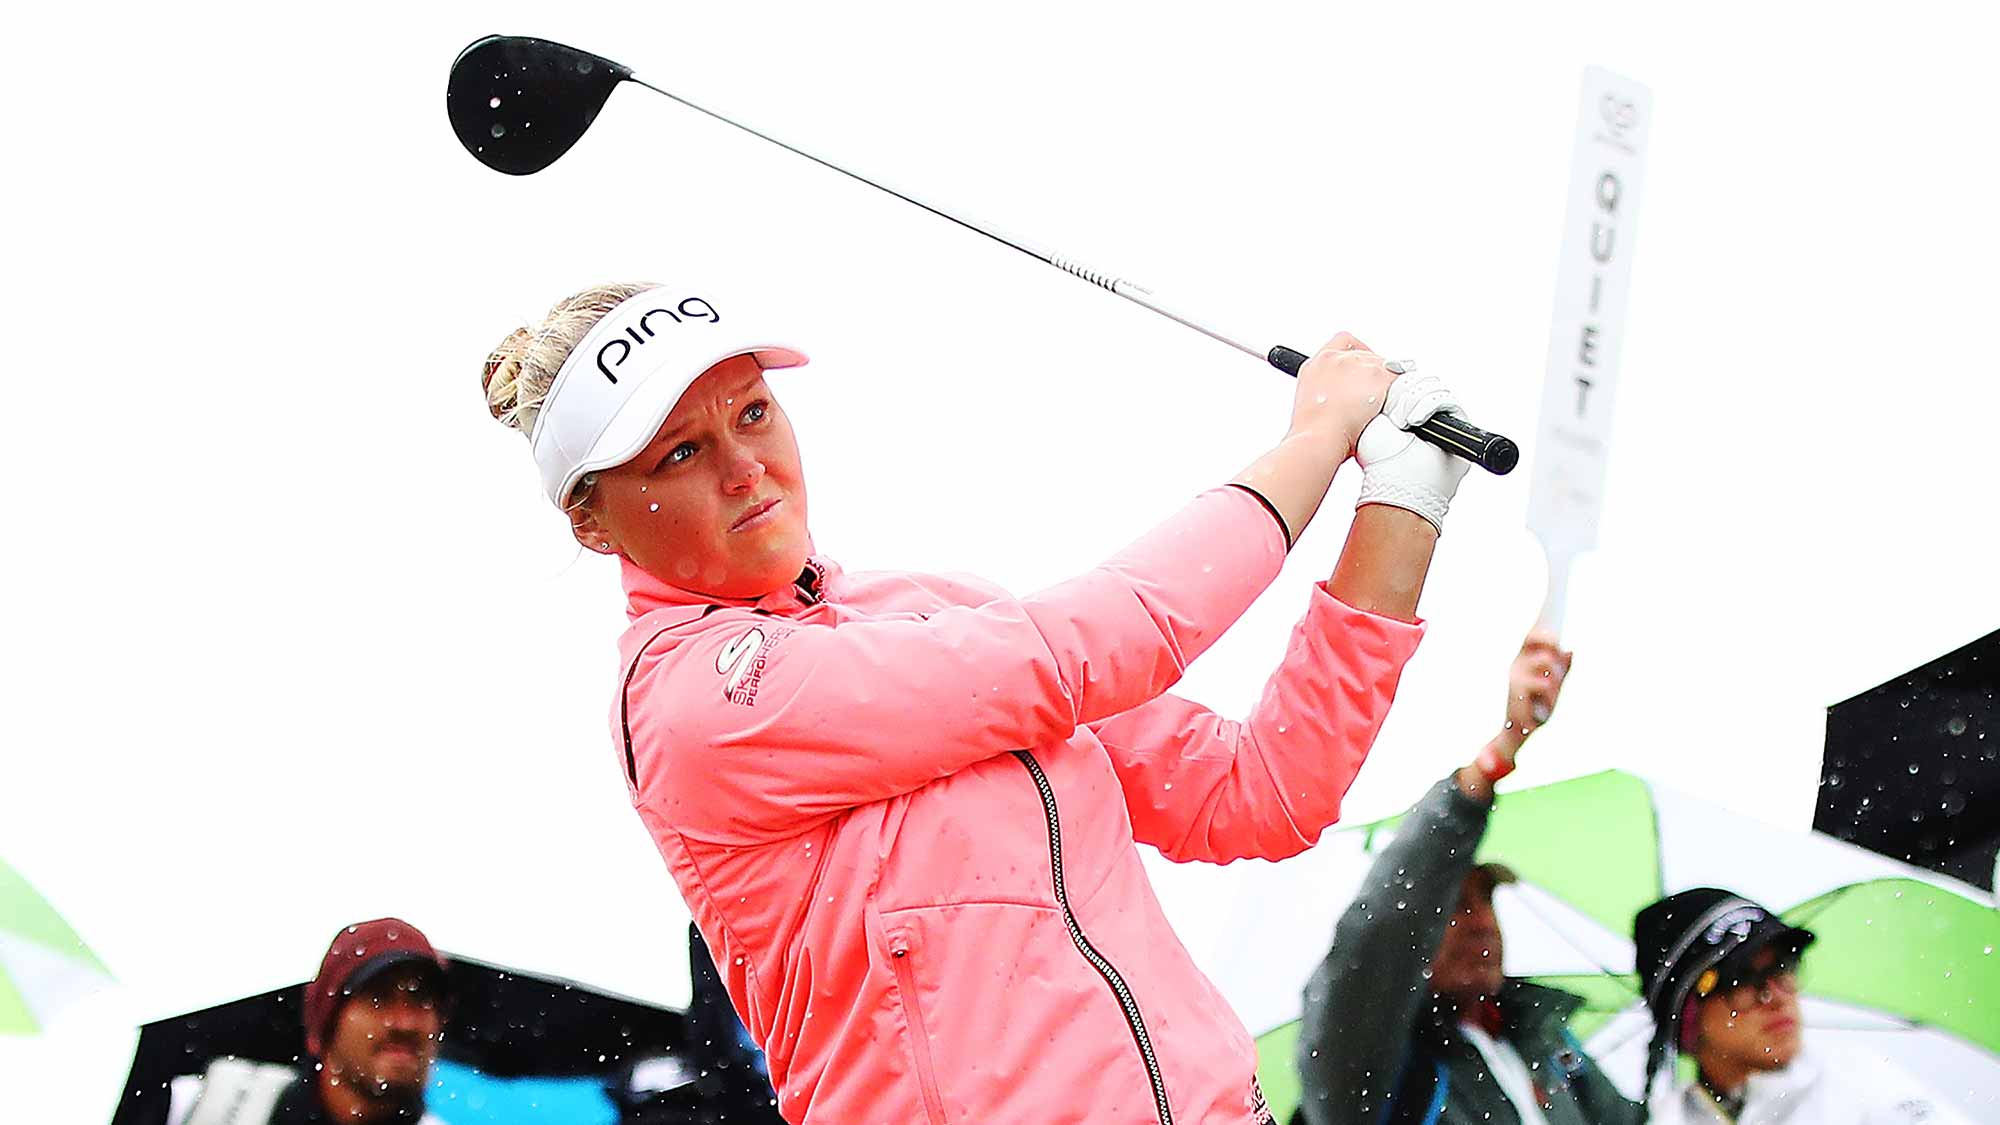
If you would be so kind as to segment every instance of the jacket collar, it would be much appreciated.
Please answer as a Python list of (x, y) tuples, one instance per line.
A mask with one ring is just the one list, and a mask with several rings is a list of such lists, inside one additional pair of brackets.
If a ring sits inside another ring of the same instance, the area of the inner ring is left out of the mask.
[[(1582, 997), (1566, 991), (1533, 984), (1517, 978), (1506, 978), (1499, 995), (1499, 1003), (1504, 1023), (1502, 1038), (1517, 1046), (1538, 1043), (1548, 1038), (1559, 1037), (1569, 1018), (1584, 1002)], [(1428, 1035), (1439, 1042), (1457, 1038), (1454, 1020), (1440, 1003), (1430, 1023)]]
[(781, 616), (796, 617), (823, 601), (829, 584), (841, 574), (837, 564), (818, 556), (810, 556), (801, 574), (795, 581), (759, 598), (745, 599), (722, 598), (685, 589), (663, 581), (621, 556), (621, 581), (628, 599), (628, 618), (633, 621), (662, 610), (684, 610), (689, 617), (698, 617), (713, 608), (726, 607), (746, 608)]

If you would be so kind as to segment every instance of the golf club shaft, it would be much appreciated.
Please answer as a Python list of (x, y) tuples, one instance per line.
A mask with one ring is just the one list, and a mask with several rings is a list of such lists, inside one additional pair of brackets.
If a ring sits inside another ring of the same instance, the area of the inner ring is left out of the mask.
[[(1249, 338), (1227, 333), (1175, 308), (1141, 285), (1091, 268), (1002, 231), (992, 224), (970, 219), (880, 181), (866, 177), (633, 75), (629, 80), (686, 107), (766, 141), (838, 173), (892, 195), (958, 225), (1035, 258), (1267, 363), (1295, 377), (1310, 355), (1282, 345), (1259, 346), (1248, 343)], [(1455, 414), (1438, 414), (1413, 430), (1419, 437), (1490, 472), (1502, 475), (1512, 470), (1518, 459), (1518, 448), (1509, 438), (1474, 427)]]

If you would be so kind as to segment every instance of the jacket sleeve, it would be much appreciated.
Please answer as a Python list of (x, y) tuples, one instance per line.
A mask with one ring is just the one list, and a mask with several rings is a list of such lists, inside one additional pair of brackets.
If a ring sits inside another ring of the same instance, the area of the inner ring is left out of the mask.
[(1256, 498), (1237, 488), (1204, 492), (1169, 520), (1094, 570), (1029, 597), (940, 609), (925, 619), (858, 620), (831, 626), (798, 623), (736, 610), (713, 614), (681, 636), (636, 655), (625, 702), (641, 801), (653, 803), (683, 832), (718, 844), (756, 843), (789, 836), (849, 808), (904, 793), (999, 753), (1062, 742), (1084, 724), (1130, 709), (1161, 694), (1248, 606), (1279, 572), (1284, 537)]
[(1297, 1061), (1301, 1083), (1301, 1107), (1308, 1125), (1378, 1122), (1410, 1049), (1417, 1023), (1432, 1000), (1424, 974), (1438, 947), (1488, 820), (1491, 807), (1469, 798), (1448, 777), (1436, 785), (1401, 821), (1393, 841), (1377, 855), (1357, 896), (1338, 922), (1330, 951), (1311, 976), (1305, 991)]
[(1324, 828), (1338, 820), (1341, 804), (1386, 717), (1403, 668), (1419, 642), (1424, 628), (1355, 610), (1333, 597), (1322, 584), (1313, 590), (1307, 612), (1294, 629), (1284, 657), (1247, 721), (1228, 720), (1178, 696), (1166, 695), (1093, 725), (1120, 778), (1136, 838), (1157, 848), (1170, 859), (1224, 863), (1241, 858), (1283, 859), (1315, 844)]

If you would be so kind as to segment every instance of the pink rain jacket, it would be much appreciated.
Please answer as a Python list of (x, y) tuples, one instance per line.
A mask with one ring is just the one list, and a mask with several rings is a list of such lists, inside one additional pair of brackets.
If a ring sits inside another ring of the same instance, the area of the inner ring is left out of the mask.
[(1165, 692), (1277, 575), (1286, 549), (1280, 527), (1252, 493), (1227, 486), (1209, 492), (1096, 570), (1023, 599), (976, 580), (901, 573), (845, 574), (816, 558), (797, 584), (757, 601), (719, 604), (625, 566), (632, 624), (622, 640), (623, 689), (611, 722), (634, 802), (709, 944), (737, 1010), (766, 1053), (781, 1112), (795, 1123), (1268, 1122), (1255, 1081), (1256, 1052), (1242, 1024), (1178, 941), (1149, 886), (1134, 840), (1181, 861), (1288, 857), (1315, 843), (1362, 764), (1423, 629), (1350, 609), (1319, 587), (1249, 720), (1233, 722)]

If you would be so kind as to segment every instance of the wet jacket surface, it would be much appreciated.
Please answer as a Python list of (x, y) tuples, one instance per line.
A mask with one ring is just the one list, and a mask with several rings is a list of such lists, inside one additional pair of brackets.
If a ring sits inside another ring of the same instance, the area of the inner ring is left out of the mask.
[[(1439, 1006), (1425, 978), (1486, 827), (1492, 805), (1466, 796), (1449, 776), (1430, 790), (1401, 822), (1392, 841), (1377, 854), (1359, 893), (1336, 927), (1331, 949), (1307, 984), (1297, 1060), (1302, 1085), (1299, 1120), (1311, 1125), (1377, 1125), (1381, 1122), (1516, 1125), (1522, 1117), (1489, 1072), (1484, 1058)], [(1514, 1047), (1528, 1067), (1548, 1125), (1638, 1122), (1641, 1109), (1621, 1095), (1567, 1031), (1566, 1021), (1581, 1001), (1572, 994), (1509, 979), (1499, 999), (1503, 1022), (1500, 1038)]]
[(782, 1112), (794, 1122), (1249, 1122), (1264, 1119), (1250, 1036), (1169, 928), (1142, 868), (1135, 840), (1182, 861), (1288, 856), (1310, 846), (1331, 822), (1383, 719), (1422, 628), (1355, 611), (1316, 586), (1279, 666), (1247, 720), (1227, 720), (1165, 692), (1278, 574), (1284, 535), (1258, 497), (1238, 488), (1211, 490), (1096, 570), (1026, 598), (973, 579), (901, 573), (848, 574), (816, 558), (798, 584), (754, 602), (715, 603), (625, 566), (632, 622), (621, 643), (624, 681), (611, 717), (614, 742), (637, 808), (712, 950), (733, 1003), (765, 1051)]

